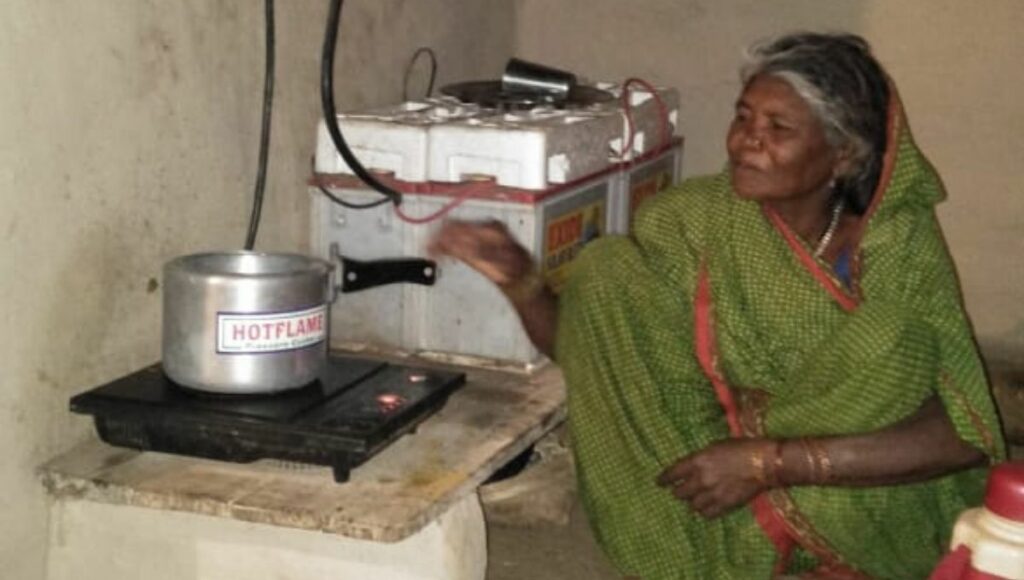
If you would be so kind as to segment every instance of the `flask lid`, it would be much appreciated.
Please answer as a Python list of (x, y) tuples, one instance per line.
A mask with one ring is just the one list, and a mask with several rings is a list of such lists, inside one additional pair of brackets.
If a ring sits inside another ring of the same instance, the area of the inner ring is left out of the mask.
[(1012, 461), (1000, 464), (992, 468), (988, 479), (984, 504), (988, 511), (998, 516), (1018, 522), (1024, 523), (1024, 461)]

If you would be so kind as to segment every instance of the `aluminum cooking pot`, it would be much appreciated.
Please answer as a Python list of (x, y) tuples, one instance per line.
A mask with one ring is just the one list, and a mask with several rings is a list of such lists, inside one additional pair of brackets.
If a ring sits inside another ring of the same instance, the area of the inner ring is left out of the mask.
[(429, 260), (403, 259), (362, 262), (340, 256), (332, 246), (333, 262), (302, 255), (243, 251), (187, 255), (171, 260), (164, 265), (162, 360), (164, 372), (173, 382), (192, 389), (225, 394), (269, 393), (302, 387), (319, 378), (326, 368), (331, 305), (339, 294), (396, 282), (434, 283), (436, 268)]

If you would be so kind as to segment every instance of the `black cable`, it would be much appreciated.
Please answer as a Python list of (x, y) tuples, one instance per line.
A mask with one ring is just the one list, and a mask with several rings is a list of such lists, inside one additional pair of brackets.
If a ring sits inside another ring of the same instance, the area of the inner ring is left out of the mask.
[(403, 79), (403, 85), (402, 98), (403, 102), (408, 100), (408, 83), (412, 69), (419, 57), (423, 54), (429, 55), (431, 66), (429, 79), (425, 97), (430, 97), (433, 91), (437, 70), (437, 60), (436, 55), (430, 47), (420, 47), (414, 53), (407, 64)]
[(254, 193), (253, 205), (245, 245), (245, 250), (252, 250), (254, 246), (260, 221), (265, 189), (270, 138), (272, 105), (274, 86), (275, 53), (274, 22), (274, 0), (265, 0), (266, 41), (265, 78), (258, 170)]
[(333, 75), (334, 55), (335, 51), (342, 4), (342, 0), (331, 0), (322, 52), (321, 69), (321, 99), (326, 127), (339, 153), (357, 177), (372, 188), (384, 195), (388, 200), (396, 205), (400, 205), (402, 198), (401, 193), (385, 185), (372, 176), (358, 160), (350, 150), (342, 135), (338, 126), (333, 91)]
[(321, 184), (317, 178), (315, 170), (315, 157), (311, 157), (311, 166), (313, 177), (313, 182), (322, 194), (329, 198), (333, 202), (344, 207), (357, 210), (372, 208), (392, 202), (389, 197), (383, 197), (375, 201), (363, 203), (354, 203), (346, 201), (334, 195)]

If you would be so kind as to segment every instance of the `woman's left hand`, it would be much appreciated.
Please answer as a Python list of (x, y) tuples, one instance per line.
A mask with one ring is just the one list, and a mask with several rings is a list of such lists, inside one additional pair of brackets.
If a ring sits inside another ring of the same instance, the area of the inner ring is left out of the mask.
[(773, 469), (774, 455), (777, 451), (776, 442), (768, 439), (730, 439), (714, 443), (702, 450), (684, 457), (663, 471), (656, 480), (659, 485), (669, 488), (675, 497), (686, 502), (697, 512), (707, 518), (715, 518), (745, 504), (760, 492), (768, 489), (765, 470)]

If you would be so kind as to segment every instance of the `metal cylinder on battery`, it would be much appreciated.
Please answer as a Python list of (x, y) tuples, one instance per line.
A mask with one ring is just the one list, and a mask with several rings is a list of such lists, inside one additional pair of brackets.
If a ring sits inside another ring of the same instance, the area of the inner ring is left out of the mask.
[(568, 99), (570, 92), (576, 85), (576, 78), (573, 74), (547, 66), (515, 58), (511, 58), (508, 62), (501, 80), (501, 89), (507, 93), (541, 93), (560, 101)]

